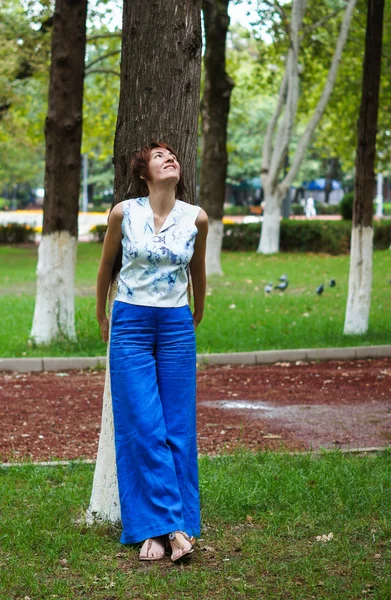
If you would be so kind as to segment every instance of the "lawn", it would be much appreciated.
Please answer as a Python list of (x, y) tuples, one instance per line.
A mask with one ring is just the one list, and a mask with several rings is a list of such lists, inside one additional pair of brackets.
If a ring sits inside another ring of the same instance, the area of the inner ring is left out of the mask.
[[(64, 467), (41, 467), (32, 465), (0, 469), (1, 542), (0, 547), (0, 600), (32, 599), (146, 600), (215, 599), (300, 599), (349, 600), (368, 597), (386, 600), (391, 597), (391, 452), (363, 457), (329, 453), (318, 456), (311, 455), (293, 456), (268, 453), (251, 454), (244, 451), (214, 458), (202, 457), (200, 461), (200, 477), (203, 524), (202, 536), (189, 566), (178, 566), (168, 562), (144, 564), (137, 561), (137, 548), (119, 545), (119, 530), (110, 525), (86, 527), (82, 518), (89, 501), (94, 466), (74, 463)], [(328, 541), (316, 540), (321, 535), (328, 536)]]
[[(373, 283), (369, 331), (364, 336), (344, 336), (343, 331), (348, 285), (349, 257), (312, 254), (283, 254), (268, 256), (239, 252), (222, 254), (224, 277), (211, 277), (208, 283), (207, 300), (204, 319), (197, 331), (197, 349), (199, 353), (323, 347), (339, 347), (355, 345), (377, 345), (391, 343), (391, 321), (388, 317), (391, 310), (391, 264), (389, 251), (376, 251), (373, 262)], [(47, 347), (37, 348), (28, 344), (34, 307), (36, 248), (0, 247), (0, 308), (2, 312), (2, 327), (0, 333), (0, 356), (99, 356), (105, 354), (105, 346), (100, 340), (98, 327), (95, 320), (95, 303), (94, 294), (96, 274), (102, 246), (95, 243), (79, 243), (76, 282), (76, 326), (78, 341), (72, 344), (64, 340)], [(274, 290), (270, 295), (264, 294), (264, 287), (269, 281), (276, 285), (283, 272), (289, 276), (289, 286), (284, 293)], [(317, 286), (323, 283), (326, 288), (320, 297), (315, 292)], [(338, 282), (335, 288), (328, 287), (331, 278)]]

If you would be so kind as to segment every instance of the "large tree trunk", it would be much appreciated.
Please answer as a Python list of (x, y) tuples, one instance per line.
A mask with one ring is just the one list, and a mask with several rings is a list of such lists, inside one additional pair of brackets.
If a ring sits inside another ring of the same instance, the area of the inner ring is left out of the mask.
[(344, 328), (344, 334), (363, 334), (367, 332), (369, 316), (372, 279), (372, 252), (373, 230), (372, 219), (375, 188), (375, 179), (374, 170), (376, 154), (376, 141), (381, 65), (384, 0), (368, 0), (367, 22), (363, 71), (362, 94), (358, 127), (358, 138), (356, 160), (355, 195), (353, 209), (349, 285), (348, 297)]
[[(147, 7), (144, 0), (135, 0), (124, 3), (121, 67), (121, 87), (114, 152), (115, 176), (115, 203), (123, 200), (128, 189), (129, 179), (129, 159), (132, 152), (154, 139), (167, 142), (178, 152), (185, 177), (189, 201), (194, 203), (195, 197), (199, 94), (201, 63), (201, 0), (150, 2)], [(100, 439), (92, 493), (86, 520), (90, 522), (95, 519), (116, 522), (120, 518), (114, 453), (113, 422), (109, 379), (107, 375), (106, 379)], [(138, 194), (137, 186), (131, 183), (130, 195)], [(114, 293), (113, 289), (108, 303), (111, 307)], [(106, 368), (109, 373), (108, 358)]]
[[(93, 487), (89, 506), (86, 515), (86, 519), (87, 523), (92, 524), (95, 520), (100, 521), (106, 521), (116, 524), (120, 524), (121, 520), (119, 496), (116, 466), (112, 404), (110, 378), (110, 370), (109, 353), (107, 353), (105, 382), (104, 389), (101, 424), (101, 430), (98, 449), (98, 457), (94, 474)], [(109, 298), (109, 321), (111, 321), (111, 309), (117, 290), (117, 285), (113, 284), (110, 289)]]
[(228, 158), (226, 145), (227, 137), (227, 127), (231, 93), (233, 86), (233, 82), (225, 71), (226, 53), (226, 37), (229, 24), (228, 8), (229, 0), (204, 0), (203, 6), (206, 46), (204, 59), (205, 75), (204, 91), (201, 105), (202, 127), (202, 145), (199, 202), (209, 215), (210, 227), (207, 244), (206, 263), (207, 275), (222, 274), (220, 257), (222, 244), (223, 230), (222, 218), (223, 216)]
[(38, 255), (36, 300), (31, 337), (37, 344), (47, 344), (60, 335), (75, 339), (74, 310), (74, 280), (78, 226), (81, 156), (82, 116), (87, 0), (56, 0), (54, 14), (48, 112), (45, 124), (46, 152), (44, 214), (42, 238)]

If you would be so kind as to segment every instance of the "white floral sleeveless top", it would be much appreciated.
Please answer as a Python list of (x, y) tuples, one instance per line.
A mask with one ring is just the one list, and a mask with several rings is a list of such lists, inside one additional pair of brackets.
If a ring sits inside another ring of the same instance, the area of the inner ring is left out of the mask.
[(187, 268), (193, 255), (195, 239), (198, 232), (195, 221), (201, 208), (176, 199), (174, 207), (161, 228), (158, 234), (154, 234), (154, 221), (153, 212), (147, 197), (127, 200), (123, 201), (122, 240), (122, 266), (119, 277), (117, 300), (137, 305), (167, 307), (179, 307), (187, 304), (187, 287), (188, 283)]

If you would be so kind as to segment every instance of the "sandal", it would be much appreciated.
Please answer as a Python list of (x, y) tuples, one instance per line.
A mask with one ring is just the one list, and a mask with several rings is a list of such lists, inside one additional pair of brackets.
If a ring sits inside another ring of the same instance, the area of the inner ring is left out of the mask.
[(159, 560), (163, 558), (165, 554), (165, 547), (160, 536), (155, 538), (149, 538), (145, 540), (140, 550), (139, 557), (140, 560), (149, 561), (154, 561)]
[(185, 532), (181, 531), (176, 531), (169, 534), (168, 537), (171, 547), (173, 551), (171, 555), (171, 559), (174, 563), (179, 560), (186, 555), (192, 554), (194, 550), (193, 546), (195, 542), (194, 537), (189, 537)]

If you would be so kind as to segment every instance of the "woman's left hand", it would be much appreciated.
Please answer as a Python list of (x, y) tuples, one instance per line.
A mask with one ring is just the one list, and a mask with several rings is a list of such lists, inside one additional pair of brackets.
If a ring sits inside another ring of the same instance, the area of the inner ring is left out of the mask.
[(197, 314), (194, 311), (193, 316), (193, 320), (194, 328), (195, 330), (201, 321), (203, 317), (203, 315)]

